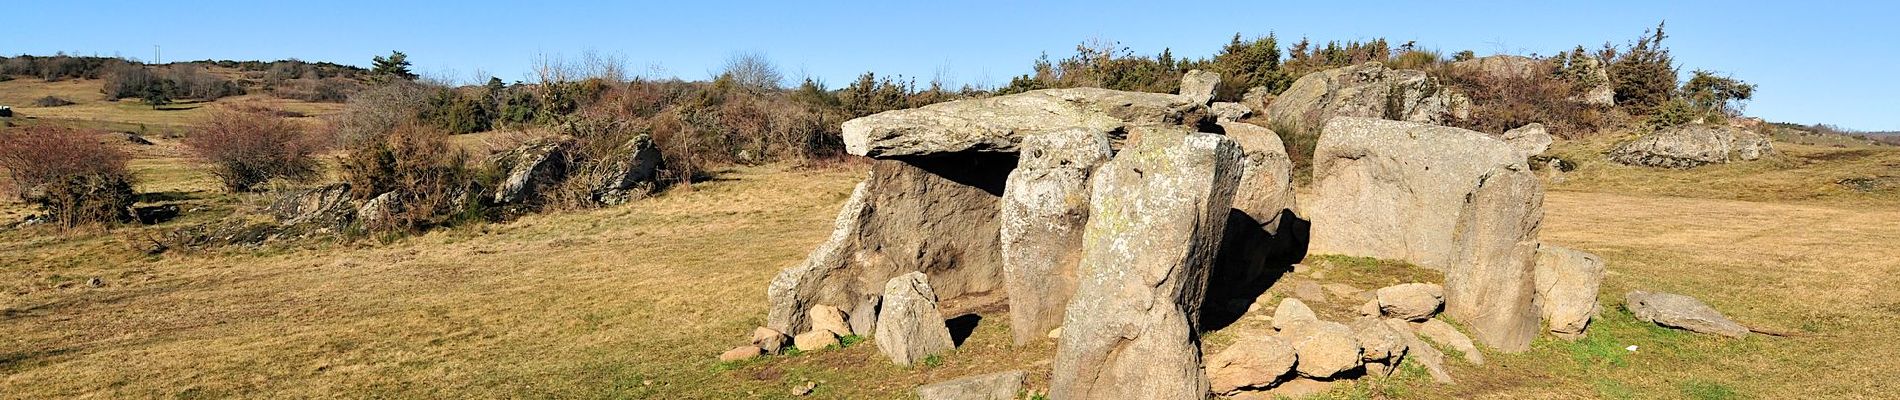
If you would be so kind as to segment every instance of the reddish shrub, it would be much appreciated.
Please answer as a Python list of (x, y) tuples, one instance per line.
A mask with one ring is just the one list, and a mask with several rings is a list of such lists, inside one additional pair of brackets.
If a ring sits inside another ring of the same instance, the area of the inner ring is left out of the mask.
[(51, 220), (70, 227), (85, 223), (122, 221), (129, 216), (127, 209), (135, 200), (133, 177), (126, 167), (129, 156), (110, 145), (96, 132), (47, 127), (30, 127), (0, 134), (0, 165), (13, 183), (12, 192), (21, 199), (44, 208)]
[(272, 179), (306, 180), (317, 175), (317, 163), (313, 156), (318, 146), (303, 126), (280, 115), (273, 110), (252, 107), (217, 110), (202, 119), (194, 130), (182, 141), (202, 158), (213, 165), (213, 174), (219, 178), (227, 190), (235, 192), (250, 191)]

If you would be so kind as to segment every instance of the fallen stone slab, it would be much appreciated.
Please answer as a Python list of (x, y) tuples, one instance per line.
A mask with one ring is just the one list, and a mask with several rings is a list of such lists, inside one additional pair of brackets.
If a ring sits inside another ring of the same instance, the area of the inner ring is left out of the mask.
[(946, 381), (920, 386), (915, 390), (920, 400), (1014, 400), (1023, 388), (1027, 373), (1021, 369), (996, 373), (967, 376)]
[(1742, 338), (1750, 334), (1750, 329), (1730, 319), (1701, 301), (1689, 296), (1670, 293), (1639, 291), (1629, 292), (1625, 297), (1625, 306), (1640, 320), (1679, 329), (1734, 338)]

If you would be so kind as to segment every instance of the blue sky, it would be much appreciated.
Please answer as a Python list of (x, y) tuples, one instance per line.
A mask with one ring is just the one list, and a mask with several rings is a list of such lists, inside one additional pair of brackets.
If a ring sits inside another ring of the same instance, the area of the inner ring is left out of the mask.
[(153, 44), (162, 45), (164, 60), (293, 58), (363, 65), (373, 56), (399, 49), (408, 53), (420, 72), (467, 81), (479, 71), (509, 80), (523, 80), (537, 55), (576, 57), (587, 50), (624, 59), (634, 72), (701, 80), (733, 53), (747, 51), (763, 52), (792, 77), (811, 75), (837, 86), (867, 70), (927, 79), (940, 75), (952, 82), (998, 84), (1026, 71), (1037, 55), (1067, 56), (1079, 41), (1111, 39), (1144, 54), (1171, 47), (1177, 56), (1207, 57), (1236, 32), (1251, 36), (1274, 32), (1289, 40), (1304, 36), (1317, 40), (1387, 38), (1395, 45), (1409, 40), (1450, 53), (1468, 48), (1479, 53), (1548, 54), (1582, 44), (1593, 48), (1605, 42), (1624, 43), (1662, 20), (1668, 20), (1669, 44), (1684, 72), (1703, 67), (1761, 85), (1748, 113), (1777, 121), (1833, 123), (1860, 130), (1900, 130), (1900, 83), (1892, 70), (1900, 65), (1900, 31), (1891, 27), (1900, 10), (1895, 2), (1605, 1), (1584, 3), (1447, 1), (1419, 2), (1170, 2), (1081, 1), (1036, 3), (1003, 1), (889, 2), (734, 2), (700, 1), (570, 3), (546, 5), (485, 1), (260, 1), (116, 2), (64, 0), (10, 2), (0, 14), (0, 54), (48, 54), (58, 51), (151, 59)]

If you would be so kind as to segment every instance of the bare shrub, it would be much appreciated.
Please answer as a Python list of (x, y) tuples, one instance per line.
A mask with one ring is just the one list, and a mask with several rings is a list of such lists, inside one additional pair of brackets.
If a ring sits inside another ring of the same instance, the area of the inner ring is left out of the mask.
[(49, 95), (35, 100), (33, 104), (39, 107), (59, 107), (76, 104), (73, 102), (63, 98)]
[(201, 119), (183, 142), (205, 161), (213, 165), (213, 175), (217, 176), (228, 192), (252, 191), (271, 179), (307, 180), (318, 175), (317, 163), (313, 155), (320, 146), (307, 132), (304, 126), (286, 118), (271, 109), (259, 107), (234, 107), (214, 111)]
[(343, 110), (329, 118), (329, 126), (338, 142), (347, 147), (369, 140), (379, 138), (400, 126), (414, 121), (428, 101), (429, 91), (421, 85), (404, 82), (397, 82), (377, 86), (352, 95)]
[(718, 75), (732, 79), (736, 84), (744, 88), (756, 90), (777, 90), (781, 88), (784, 76), (772, 62), (763, 53), (755, 52), (735, 53), (727, 58)]
[(111, 223), (125, 220), (129, 216), (127, 208), (135, 202), (134, 178), (126, 166), (129, 158), (125, 153), (110, 145), (96, 132), (48, 127), (30, 127), (9, 132), (0, 132), (0, 168), (4, 169), (13, 185), (11, 192), (22, 200), (42, 207), (51, 220), (67, 227), (90, 223)]
[(340, 163), (344, 179), (351, 187), (352, 197), (362, 201), (381, 200), (380, 215), (364, 218), (364, 228), (375, 231), (417, 231), (482, 216), (481, 202), (474, 200), (488, 178), (467, 166), (469, 158), (466, 152), (451, 145), (446, 132), (413, 123), (407, 123), (363, 142)]
[(1531, 123), (1542, 123), (1549, 127), (1554, 135), (1569, 138), (1577, 138), (1610, 127), (1617, 119), (1610, 115), (1611, 110), (1607, 107), (1589, 105), (1579, 100), (1587, 88), (1577, 82), (1562, 78), (1553, 63), (1539, 63), (1533, 73), (1524, 75), (1504, 74), (1489, 74), (1477, 68), (1442, 68), (1436, 72), (1446, 84), (1468, 95), (1471, 101), (1471, 112), (1468, 118), (1453, 121), (1450, 125), (1490, 133), (1499, 133)]

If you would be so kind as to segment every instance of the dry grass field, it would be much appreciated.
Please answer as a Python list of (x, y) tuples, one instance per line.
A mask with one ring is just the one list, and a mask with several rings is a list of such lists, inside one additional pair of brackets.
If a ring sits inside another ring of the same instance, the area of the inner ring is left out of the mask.
[[(744, 341), (765, 315), (764, 286), (779, 269), (797, 262), (827, 235), (836, 209), (867, 169), (850, 163), (820, 169), (774, 165), (719, 170), (716, 179), (615, 208), (528, 216), (511, 222), (458, 227), (406, 238), (145, 255), (138, 245), (159, 226), (64, 232), (42, 227), (0, 230), (0, 398), (642, 398), (669, 399), (792, 398), (791, 388), (816, 382), (811, 398), (906, 399), (914, 385), (975, 373), (1027, 368), (1033, 388), (1045, 387), (1054, 345), (1009, 346), (1005, 314), (985, 315), (971, 339), (939, 363), (907, 369), (890, 365), (870, 344), (731, 364), (715, 363), (715, 355)], [(1900, 176), (1900, 150), (1782, 145), (1783, 154), (1761, 162), (1674, 171), (1644, 170), (1600, 162), (1607, 140), (1562, 144), (1554, 151), (1583, 165), (1550, 188), (1543, 239), (1600, 254), (1610, 263), (1602, 299), (1604, 314), (1578, 343), (1542, 338), (1528, 354), (1488, 354), (1485, 366), (1450, 361), (1457, 385), (1432, 384), (1416, 366), (1388, 378), (1335, 388), (1329, 398), (1882, 398), (1900, 389), (1887, 377), (1900, 354), (1889, 338), (1900, 335), (1900, 244), (1900, 185), (1855, 189), (1840, 180)], [(1732, 340), (1682, 333), (1638, 322), (1620, 308), (1622, 294), (1637, 288), (1695, 295), (1746, 324), (1795, 334)], [(162, 140), (133, 163), (144, 191), (211, 210), (187, 214), (174, 224), (204, 220), (260, 199), (218, 194), (213, 180), (172, 141)], [(1307, 269), (1281, 280), (1347, 283), (1363, 289), (1437, 277), (1431, 272), (1374, 260), (1314, 256)], [(1269, 306), (1207, 337), (1211, 353), (1243, 336), (1267, 330), (1263, 314), (1291, 289), (1280, 284), (1256, 302)], [(1343, 320), (1360, 301), (1344, 298), (1315, 305), (1324, 317)], [(464, 146), (478, 149), (513, 140), (500, 134), (462, 138)], [(0, 217), (11, 223), (24, 213), (20, 204), (0, 204)]]

